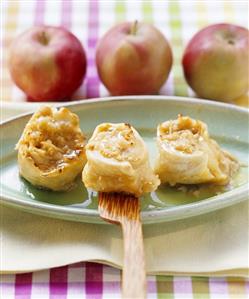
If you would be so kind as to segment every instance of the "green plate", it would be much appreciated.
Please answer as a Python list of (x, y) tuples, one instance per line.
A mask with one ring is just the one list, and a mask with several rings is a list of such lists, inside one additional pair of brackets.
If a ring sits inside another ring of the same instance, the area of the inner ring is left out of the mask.
[[(248, 110), (225, 104), (203, 100), (174, 97), (151, 96), (133, 97), (120, 97), (90, 100), (70, 103), (65, 105), (79, 115), (82, 130), (90, 137), (93, 130), (100, 122), (127, 122), (132, 124), (141, 134), (148, 146), (152, 164), (156, 155), (155, 134), (157, 125), (165, 120), (176, 118), (179, 113), (202, 120), (208, 124), (210, 134), (222, 147), (235, 155), (243, 165), (229, 187), (217, 188), (203, 187), (196, 192), (188, 192), (174, 188), (162, 186), (155, 192), (141, 199), (142, 213), (142, 219), (145, 224), (180, 219), (213, 211), (248, 199), (248, 123), (249, 115)], [(1, 162), (0, 166), (1, 176), (1, 203), (34, 213), (76, 221), (99, 223), (104, 223), (98, 216), (96, 193), (85, 189), (79, 177), (76, 189), (69, 192), (50, 192), (37, 189), (18, 176), (17, 154), (14, 149), (25, 125), (30, 117), (30, 113), (7, 121), (1, 124), (0, 128), (1, 148)]]

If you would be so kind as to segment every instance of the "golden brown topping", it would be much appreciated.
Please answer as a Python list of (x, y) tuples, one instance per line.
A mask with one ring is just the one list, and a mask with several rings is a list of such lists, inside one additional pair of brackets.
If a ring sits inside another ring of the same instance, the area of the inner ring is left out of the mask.
[(79, 127), (79, 120), (77, 116), (64, 107), (59, 110), (52, 109), (49, 107), (42, 107), (39, 111), (35, 113), (27, 125), (21, 138), (17, 146), (23, 145), (27, 147), (26, 155), (32, 158), (37, 166), (44, 171), (51, 169), (62, 163), (66, 163), (67, 159), (75, 159), (83, 151), (85, 140), (85, 138)]
[(189, 117), (179, 115), (176, 120), (167, 121), (158, 126), (157, 133), (157, 140), (160, 151), (160, 155), (156, 163), (155, 171), (160, 177), (161, 181), (174, 185), (177, 183), (188, 184), (197, 184), (201, 183), (212, 182), (217, 184), (224, 185), (228, 183), (233, 173), (237, 171), (239, 167), (238, 161), (225, 153), (212, 138), (209, 137), (207, 126), (206, 124), (198, 120), (192, 119)]
[(135, 146), (136, 140), (132, 127), (128, 124), (118, 124), (114, 125), (110, 124), (103, 124), (98, 127), (98, 132), (95, 137), (90, 140), (87, 146), (87, 150), (97, 150), (103, 156), (107, 158), (113, 158), (119, 161), (123, 161), (126, 158), (131, 161), (135, 161), (130, 152), (131, 147)]
[(179, 114), (177, 120), (172, 121), (172, 120), (165, 122), (159, 126), (159, 135), (162, 141), (168, 142), (169, 141), (171, 145), (177, 150), (185, 153), (190, 154), (195, 150), (198, 149), (199, 144), (203, 139), (202, 135), (206, 129), (205, 125), (201, 122), (197, 120), (194, 120), (189, 117)]

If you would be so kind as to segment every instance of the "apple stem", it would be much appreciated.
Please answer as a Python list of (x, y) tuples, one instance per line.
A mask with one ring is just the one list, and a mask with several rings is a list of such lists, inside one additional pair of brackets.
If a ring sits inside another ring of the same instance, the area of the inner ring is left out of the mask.
[(44, 31), (42, 31), (41, 36), (41, 42), (43, 45), (47, 45), (48, 43), (48, 39), (46, 35), (46, 32)]
[(139, 21), (135, 20), (132, 25), (131, 28), (130, 33), (131, 35), (135, 35), (137, 31), (137, 28), (138, 22)]

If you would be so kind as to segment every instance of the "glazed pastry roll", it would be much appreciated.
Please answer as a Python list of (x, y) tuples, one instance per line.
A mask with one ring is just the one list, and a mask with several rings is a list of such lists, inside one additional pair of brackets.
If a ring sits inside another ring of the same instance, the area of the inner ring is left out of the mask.
[(96, 128), (86, 147), (87, 164), (84, 169), (82, 178), (85, 186), (100, 192), (120, 192), (133, 194), (138, 197), (145, 193), (151, 192), (157, 188), (160, 183), (159, 179), (153, 172), (149, 164), (148, 153), (144, 142), (136, 130), (128, 124), (122, 123), (115, 124), (109, 123), (104, 123), (96, 127)]
[(80, 128), (78, 116), (71, 112), (65, 108), (58, 109), (47, 107), (42, 107), (33, 115), (27, 124), (21, 137), (16, 147), (18, 151), (18, 160), (20, 175), (32, 184), (38, 187), (59, 191), (67, 190), (71, 188), (76, 177), (82, 170), (86, 162), (85, 149), (85, 137)]
[(167, 121), (159, 125), (157, 129), (157, 143), (159, 154), (155, 166), (155, 173), (157, 173), (162, 183), (169, 183), (170, 185), (174, 185), (178, 183), (183, 184), (213, 183), (219, 185), (225, 185), (229, 183), (231, 177), (239, 168), (239, 163), (234, 157), (227, 152), (221, 149), (215, 140), (211, 139), (208, 132), (207, 125), (203, 122), (179, 115), (178, 119)]

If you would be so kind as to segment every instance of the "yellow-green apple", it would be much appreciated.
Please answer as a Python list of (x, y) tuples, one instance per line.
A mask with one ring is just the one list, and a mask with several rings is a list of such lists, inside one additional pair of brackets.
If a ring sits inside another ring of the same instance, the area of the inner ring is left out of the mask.
[(119, 24), (110, 29), (99, 42), (96, 53), (96, 60), (98, 72), (101, 80), (111, 94), (116, 95), (149, 94), (157, 93), (167, 78), (170, 72), (172, 64), (172, 52), (169, 43), (161, 32), (151, 24), (135, 22), (127, 22)]
[(232, 24), (215, 24), (207, 27), (198, 32), (190, 41), (185, 50), (183, 57), (182, 63), (186, 80), (192, 89), (201, 97), (209, 99), (224, 101), (231, 101), (246, 93), (248, 89), (248, 73), (249, 33), (248, 29)]
[(68, 99), (72, 94), (81, 84), (84, 78), (86, 71), (86, 56), (82, 45), (77, 37), (62, 27), (46, 26), (42, 25), (31, 28), (17, 37), (12, 43), (9, 50), (9, 59), (8, 64), (11, 76), (17, 86), (27, 94), (29, 100), (34, 101), (56, 101)]

